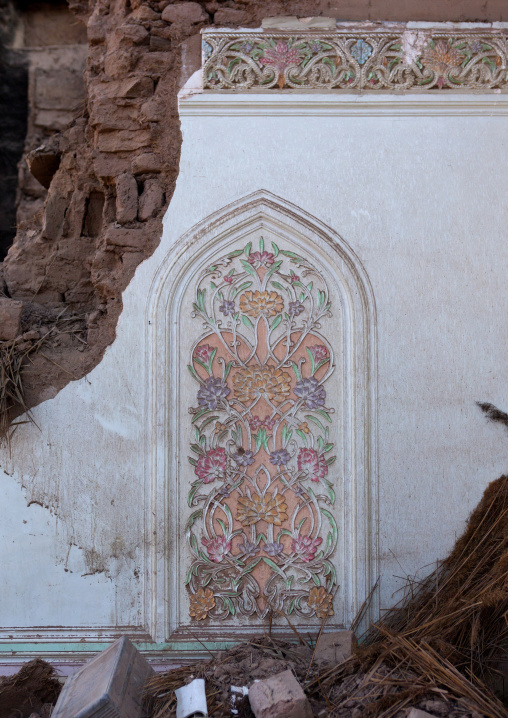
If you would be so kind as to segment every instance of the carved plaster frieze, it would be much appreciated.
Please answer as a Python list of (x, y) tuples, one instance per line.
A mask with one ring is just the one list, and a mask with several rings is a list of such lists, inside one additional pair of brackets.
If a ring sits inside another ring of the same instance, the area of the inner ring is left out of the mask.
[(268, 32), (260, 30), (234, 32), (225, 30), (203, 31), (203, 89), (215, 91), (281, 90), (404, 91), (456, 91), (508, 91), (508, 33), (505, 29), (479, 28), (466, 29), (432, 28), (410, 30), (399, 25), (399, 29), (375, 29), (371, 31), (338, 30), (330, 33), (307, 32)]

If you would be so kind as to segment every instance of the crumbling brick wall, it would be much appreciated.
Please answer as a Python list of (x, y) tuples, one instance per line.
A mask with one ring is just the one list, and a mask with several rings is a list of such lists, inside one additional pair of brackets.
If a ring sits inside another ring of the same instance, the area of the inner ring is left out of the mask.
[[(113, 341), (122, 303), (121, 296), (139, 264), (153, 252), (161, 236), (161, 222), (176, 182), (181, 141), (176, 100), (180, 85), (199, 65), (200, 29), (208, 25), (257, 27), (263, 17), (278, 15), (325, 15), (347, 20), (507, 21), (508, 7), (505, 0), (429, 0), (425, 4), (418, 0), (203, 0), (192, 2), (178, 0), (70, 0), (70, 8), (87, 29), (88, 55), (85, 73), (86, 98), (70, 125), (48, 141), (48, 147), (33, 156), (35, 171), (44, 159), (50, 164), (46, 179), (49, 189), (43, 210), (29, 218), (23, 210), (19, 218), (17, 236), (0, 273), (0, 289), (7, 297), (23, 302), (21, 331), (30, 331), (43, 314), (52, 318), (67, 308), (81, 316), (86, 326), (87, 343), (64, 337), (33, 357), (25, 378), (26, 401), (30, 407), (50, 397), (70, 381), (84, 376), (99, 362), (106, 347)], [(42, 113), (66, 112), (65, 102), (57, 89), (40, 89), (35, 78), (35, 99)], [(72, 96), (75, 79), (70, 68), (65, 79)], [(23, 167), (22, 182), (28, 181)]]

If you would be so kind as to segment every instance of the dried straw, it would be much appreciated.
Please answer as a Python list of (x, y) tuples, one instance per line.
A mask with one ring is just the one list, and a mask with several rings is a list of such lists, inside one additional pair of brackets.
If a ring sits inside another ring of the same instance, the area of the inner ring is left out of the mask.
[[(49, 326), (45, 326), (42, 336), (36, 331), (25, 332), (14, 340), (8, 341), (0, 341), (0, 443), (5, 442), (9, 444), (18, 425), (35, 421), (25, 401), (24, 382), (24, 375), (26, 369), (32, 361), (34, 355), (38, 353), (51, 362), (50, 358), (42, 354), (43, 347), (52, 345), (61, 336), (70, 334), (82, 343), (87, 344), (81, 336), (85, 330), (81, 316), (63, 317), (64, 309), (52, 322)], [(26, 419), (19, 421), (12, 421), (12, 417), (25, 413)]]

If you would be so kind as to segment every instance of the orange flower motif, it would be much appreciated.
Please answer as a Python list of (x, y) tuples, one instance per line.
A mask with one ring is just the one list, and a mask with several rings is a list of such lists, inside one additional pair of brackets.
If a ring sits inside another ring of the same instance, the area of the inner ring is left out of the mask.
[(299, 430), (306, 434), (309, 434), (310, 430), (307, 422), (303, 422), (299, 425), (298, 430)]
[(438, 87), (443, 87), (445, 81), (444, 78), (453, 68), (460, 66), (465, 57), (459, 51), (443, 40), (439, 40), (434, 46), (428, 45), (425, 50), (422, 58), (424, 64), (432, 69), (438, 76)]
[(314, 609), (316, 616), (321, 619), (329, 616), (333, 616), (334, 612), (332, 604), (333, 599), (332, 595), (328, 593), (324, 587), (314, 587), (309, 591), (308, 602), (309, 608)]
[(280, 403), (284, 401), (289, 397), (291, 389), (291, 378), (288, 373), (269, 365), (261, 366), (254, 365), (246, 367), (236, 373), (233, 378), (233, 383), (235, 396), (240, 402), (245, 403), (256, 400), (259, 398), (266, 398), (273, 402)]
[(270, 317), (280, 313), (284, 307), (283, 298), (274, 291), (270, 292), (266, 291), (261, 292), (257, 291), (246, 291), (240, 298), (239, 306), (242, 313), (255, 317), (262, 315), (266, 317)]
[(215, 600), (213, 592), (211, 589), (207, 589), (199, 588), (196, 594), (190, 594), (190, 604), (189, 615), (196, 620), (203, 620), (208, 617), (208, 612), (212, 610), (215, 606)]
[(252, 500), (246, 496), (238, 498), (238, 512), (236, 519), (244, 525), (252, 525), (263, 519), (269, 524), (273, 524), (279, 527), (288, 517), (287, 512), (287, 505), (282, 495), (278, 494), (274, 496), (268, 491), (264, 496), (256, 494)]

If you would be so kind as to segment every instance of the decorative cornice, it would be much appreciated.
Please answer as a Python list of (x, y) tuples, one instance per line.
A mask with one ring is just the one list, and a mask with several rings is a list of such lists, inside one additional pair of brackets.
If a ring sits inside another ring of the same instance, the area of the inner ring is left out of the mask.
[(292, 93), (280, 92), (258, 92), (257, 93), (207, 92), (196, 93), (180, 98), (179, 113), (181, 117), (192, 117), (217, 116), (230, 117), (269, 116), (304, 117), (311, 116), (334, 117), (389, 117), (393, 116), (400, 117), (476, 116), (503, 117), (508, 116), (508, 94), (469, 94), (451, 93), (403, 94), (371, 93), (366, 95), (339, 93), (322, 93), (312, 92), (296, 96)]
[(328, 33), (311, 31), (279, 32), (256, 30), (207, 30), (203, 32), (203, 89), (213, 91), (320, 90), (355, 91), (426, 92), (430, 90), (442, 92), (508, 92), (508, 30), (489, 27), (457, 28), (442, 27), (411, 29), (399, 26), (395, 28), (365, 30), (341, 29)]

